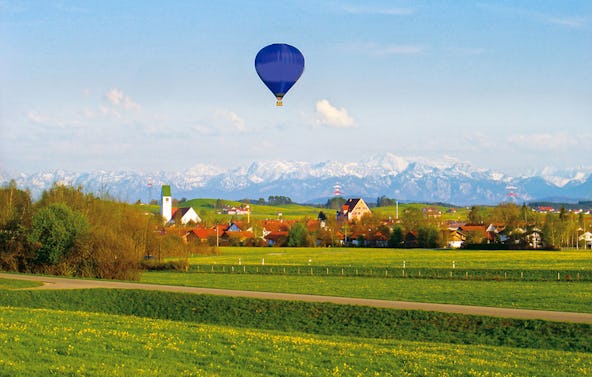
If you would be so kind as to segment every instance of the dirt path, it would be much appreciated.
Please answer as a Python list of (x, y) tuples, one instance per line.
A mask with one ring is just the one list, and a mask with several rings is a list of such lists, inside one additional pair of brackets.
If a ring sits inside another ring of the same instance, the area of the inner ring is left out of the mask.
[(240, 297), (281, 300), (287, 300), (311, 302), (325, 302), (346, 305), (355, 305), (397, 309), (434, 311), (452, 313), (524, 319), (537, 319), (554, 321), (592, 324), (592, 314), (586, 313), (562, 312), (538, 310), (516, 309), (488, 307), (461, 305), (394, 301), (371, 299), (295, 294), (232, 290), (151, 284), (94, 280), (73, 279), (44, 276), (10, 274), (0, 273), (0, 278), (20, 280), (38, 281), (44, 283), (41, 287), (28, 289), (86, 289), (97, 288), (153, 290)]

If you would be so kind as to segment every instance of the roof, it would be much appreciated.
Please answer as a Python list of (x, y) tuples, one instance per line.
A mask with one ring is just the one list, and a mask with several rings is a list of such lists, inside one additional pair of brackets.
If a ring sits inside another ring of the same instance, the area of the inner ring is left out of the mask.
[(344, 205), (344, 206), (348, 206), (350, 210), (354, 208), (356, 208), (355, 207), (361, 199), (360, 198), (356, 198), (354, 199), (348, 199)]
[(216, 235), (215, 229), (211, 229), (197, 228), (199, 229), (195, 229), (191, 230), (191, 234), (192, 233), (196, 236), (201, 239), (206, 239), (209, 237), (215, 237)]
[(162, 185), (161, 192), (161, 196), (171, 196), (171, 190), (170, 185)]

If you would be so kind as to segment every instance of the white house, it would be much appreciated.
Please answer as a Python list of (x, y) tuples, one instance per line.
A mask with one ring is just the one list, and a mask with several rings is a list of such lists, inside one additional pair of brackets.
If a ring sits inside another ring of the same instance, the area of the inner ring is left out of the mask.
[[(189, 223), (190, 222), (192, 222), (196, 224), (201, 222), (202, 220), (192, 207), (187, 207), (189, 208), (177, 208), (173, 209), (172, 219), (173, 218), (175, 218), (179, 213), (181, 224), (185, 225)], [(169, 222), (174, 222), (174, 220), (170, 220)]]
[(588, 231), (578, 237), (579, 242), (580, 241), (584, 241), (584, 247), (586, 248), (590, 247), (592, 250), (592, 233)]

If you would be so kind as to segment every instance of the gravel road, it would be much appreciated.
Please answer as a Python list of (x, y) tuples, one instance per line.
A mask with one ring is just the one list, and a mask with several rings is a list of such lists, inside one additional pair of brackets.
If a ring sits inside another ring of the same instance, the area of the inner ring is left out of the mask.
[(43, 286), (27, 289), (88, 289), (97, 288), (153, 290), (190, 293), (278, 300), (287, 300), (311, 302), (326, 302), (335, 304), (369, 306), (373, 307), (412, 310), (436, 311), (441, 312), (523, 319), (537, 319), (554, 321), (592, 324), (592, 313), (582, 313), (487, 307), (462, 305), (409, 302), (370, 299), (311, 295), (233, 290), (150, 284), (127, 282), (76, 279), (31, 275), (27, 275), (0, 273), (0, 278), (8, 279), (25, 280), (42, 282)]

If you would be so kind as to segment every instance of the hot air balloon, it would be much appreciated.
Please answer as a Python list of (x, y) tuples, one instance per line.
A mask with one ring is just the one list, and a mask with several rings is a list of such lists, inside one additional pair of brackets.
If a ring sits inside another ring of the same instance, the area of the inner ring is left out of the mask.
[(260, 50), (256, 56), (255, 61), (255, 68), (260, 78), (277, 99), (276, 106), (282, 106), (282, 100), (285, 95), (300, 77), (304, 69), (304, 58), (301, 52), (296, 48), (287, 44), (271, 44)]

